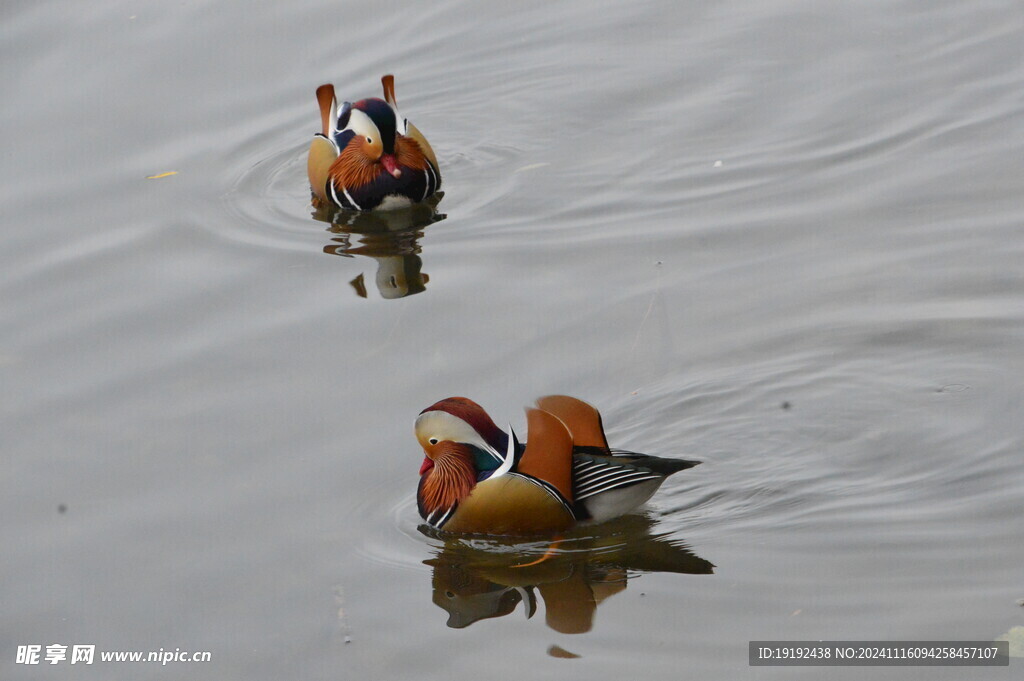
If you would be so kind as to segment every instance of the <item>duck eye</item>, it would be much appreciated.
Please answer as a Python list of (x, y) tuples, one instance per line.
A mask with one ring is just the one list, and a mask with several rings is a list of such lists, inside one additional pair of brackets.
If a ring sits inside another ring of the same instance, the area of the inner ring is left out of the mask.
[(368, 137), (366, 139), (368, 144), (372, 144), (373, 142), (372, 138)]
[(438, 439), (436, 438), (431, 438), (428, 440), (429, 444), (434, 445), (438, 444)]

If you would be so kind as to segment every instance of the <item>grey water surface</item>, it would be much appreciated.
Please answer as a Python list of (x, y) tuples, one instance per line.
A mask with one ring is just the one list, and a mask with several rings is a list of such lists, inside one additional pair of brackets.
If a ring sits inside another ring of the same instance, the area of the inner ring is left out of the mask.
[[(26, 679), (860, 679), (868, 669), (748, 667), (748, 640), (991, 640), (1024, 624), (1024, 376), (1024, 11), (1017, 0), (812, 2), (790, 0), (622, 3), (176, 2), (37, 0), (0, 7), (2, 120), (0, 296), (0, 570), (0, 677)], [(574, 394), (600, 407), (613, 446), (705, 462), (670, 479), (640, 516), (554, 544), (451, 540), (419, 532), (414, 497), (421, 454), (411, 430), (417, 412), (447, 395), (466, 395), (523, 432), (522, 406), (548, 393)], [(438, 214), (403, 226), (313, 215), (304, 154), (319, 121), (313, 90), (330, 81), (347, 100), (379, 95), (381, 74), (395, 73), (401, 110), (430, 138), (445, 178)], [(97, 651), (210, 650), (209, 663), (17, 664), (16, 648), (28, 644), (95, 644)], [(1015, 669), (872, 668), (872, 679), (1012, 678)]]

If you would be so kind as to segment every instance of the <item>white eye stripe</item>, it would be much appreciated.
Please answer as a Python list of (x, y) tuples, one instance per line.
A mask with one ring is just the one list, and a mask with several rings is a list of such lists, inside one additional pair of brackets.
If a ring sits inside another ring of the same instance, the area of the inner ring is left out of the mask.
[(446, 412), (440, 411), (428, 411), (418, 416), (415, 425), (415, 430), (418, 436), (423, 438), (427, 432), (432, 433), (429, 437), (431, 439), (446, 440), (475, 446), (494, 455), (497, 460), (504, 460), (504, 454), (496, 451), (480, 434), (465, 421)]
[(369, 116), (364, 112), (358, 109), (352, 109), (350, 113), (348, 124), (344, 130), (351, 130), (358, 135), (372, 139), (375, 137), (380, 137), (377, 127)]

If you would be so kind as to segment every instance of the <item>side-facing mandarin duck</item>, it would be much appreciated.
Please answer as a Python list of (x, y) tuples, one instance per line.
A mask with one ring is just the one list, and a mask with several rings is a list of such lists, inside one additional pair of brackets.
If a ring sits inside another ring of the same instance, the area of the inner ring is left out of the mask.
[(423, 410), (415, 421), (415, 434), (425, 454), (417, 494), (419, 512), (430, 526), (450, 532), (507, 535), (563, 531), (578, 522), (602, 522), (630, 512), (651, 497), (668, 475), (698, 465), (698, 461), (657, 457), (609, 448), (599, 412), (590, 405), (572, 397), (557, 395), (537, 399), (536, 408), (527, 408), (528, 443), (519, 444), (513, 432), (504, 433), (478, 404), (464, 397), (449, 397)]
[(363, 211), (400, 208), (425, 200), (437, 192), (441, 185), (441, 177), (433, 150), (419, 130), (399, 113), (395, 97), (393, 76), (387, 75), (382, 78), (385, 99), (369, 98), (352, 103), (344, 102), (339, 110), (332, 84), (321, 85), (316, 92), (321, 116), (322, 130), (314, 136), (309, 152), (307, 169), (312, 190), (319, 199), (343, 208)]

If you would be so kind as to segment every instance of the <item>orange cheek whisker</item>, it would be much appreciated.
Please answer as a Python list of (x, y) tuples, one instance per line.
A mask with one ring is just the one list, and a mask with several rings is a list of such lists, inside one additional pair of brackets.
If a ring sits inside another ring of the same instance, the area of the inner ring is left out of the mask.
[(428, 472), (422, 488), (422, 499), (425, 509), (429, 512), (448, 508), (467, 497), (476, 483), (475, 471), (467, 455), (459, 451), (450, 451), (436, 457), (433, 468)]
[(417, 141), (410, 137), (399, 136), (396, 141), (395, 150), (395, 155), (398, 166), (403, 166), (417, 170), (424, 170), (427, 165), (426, 157)]
[(381, 166), (368, 158), (357, 145), (349, 143), (343, 150), (329, 170), (329, 175), (336, 184), (346, 188), (359, 187), (371, 183), (381, 171)]

